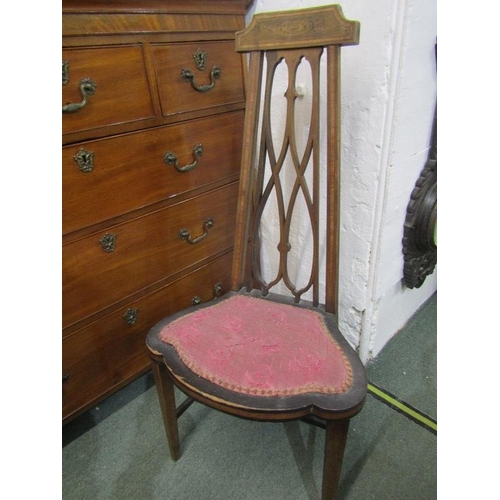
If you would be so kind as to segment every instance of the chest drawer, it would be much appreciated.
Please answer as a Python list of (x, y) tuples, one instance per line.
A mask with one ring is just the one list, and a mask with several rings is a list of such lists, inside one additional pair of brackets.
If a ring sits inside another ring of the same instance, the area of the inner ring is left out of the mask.
[(68, 233), (174, 196), (237, 174), (239, 170), (241, 154), (241, 140), (243, 124), (243, 111), (206, 118), (166, 127), (63, 147), (63, 235)]
[(63, 246), (63, 328), (146, 287), (231, 247), (233, 243), (236, 204), (238, 185), (233, 183), (223, 187), (127, 222), (113, 226), (98, 234), (93, 234)]
[(242, 65), (241, 57), (234, 49), (234, 40), (208, 43), (160, 44), (152, 46), (152, 52), (163, 116), (244, 101)]
[(227, 276), (227, 269), (231, 267), (232, 253), (228, 253), (208, 265), (202, 267), (195, 272), (162, 288), (156, 292), (134, 302), (63, 339), (62, 343), (63, 393), (63, 418), (66, 418), (100, 396), (102, 397), (150, 365), (145, 344), (145, 335), (150, 328), (164, 317), (192, 305), (192, 301), (199, 298), (204, 302), (210, 300), (219, 293), (227, 292), (230, 285), (227, 278), (221, 281), (221, 276)]
[[(67, 133), (86, 130), (149, 118), (153, 116), (153, 110), (144, 61), (142, 45), (82, 48), (63, 48), (63, 85), (62, 90), (63, 106), (62, 125), (63, 135)], [(63, 112), (69, 104), (73, 112)], [(82, 81), (88, 82), (82, 91)]]

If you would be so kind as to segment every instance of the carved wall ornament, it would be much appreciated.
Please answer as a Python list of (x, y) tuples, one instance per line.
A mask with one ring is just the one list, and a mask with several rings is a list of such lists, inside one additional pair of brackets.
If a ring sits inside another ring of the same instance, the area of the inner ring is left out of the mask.
[(408, 288), (419, 288), (424, 282), (427, 276), (432, 274), (437, 263), (437, 245), (435, 239), (435, 230), (437, 219), (437, 157), (436, 122), (435, 118), (433, 137), (429, 158), (415, 184), (407, 209), (407, 213), (404, 225), (403, 247), (404, 261), (404, 282)]

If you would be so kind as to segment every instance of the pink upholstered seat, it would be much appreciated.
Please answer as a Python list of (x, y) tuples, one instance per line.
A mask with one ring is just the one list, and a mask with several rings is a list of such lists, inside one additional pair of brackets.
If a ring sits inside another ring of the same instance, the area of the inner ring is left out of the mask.
[(309, 393), (338, 394), (348, 390), (352, 382), (351, 365), (343, 352), (329, 333), (320, 313), (305, 309), (248, 296), (236, 295), (213, 306), (193, 312), (170, 323), (161, 330), (158, 338), (174, 347), (185, 365), (198, 375), (224, 388), (241, 393), (263, 396), (285, 396)]

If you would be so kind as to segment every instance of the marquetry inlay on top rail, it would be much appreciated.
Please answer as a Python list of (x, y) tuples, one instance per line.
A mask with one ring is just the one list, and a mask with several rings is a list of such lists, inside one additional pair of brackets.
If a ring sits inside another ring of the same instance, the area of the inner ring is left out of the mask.
[(236, 33), (236, 50), (243, 52), (247, 51), (281, 49), (301, 48), (334, 45), (354, 45), (359, 43), (359, 37), (360, 25), (358, 21), (347, 20), (344, 16), (340, 5), (331, 5), (327, 7), (320, 7), (303, 10), (286, 11), (278, 13), (260, 14), (254, 17), (248, 27), (243, 31)]

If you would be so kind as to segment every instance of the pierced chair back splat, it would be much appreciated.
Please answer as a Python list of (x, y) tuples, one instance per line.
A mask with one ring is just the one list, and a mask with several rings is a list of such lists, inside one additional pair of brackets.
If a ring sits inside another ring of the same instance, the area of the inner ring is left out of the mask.
[[(357, 355), (339, 331), (337, 326), (338, 274), (340, 131), (340, 46), (358, 44), (359, 22), (346, 20), (339, 5), (255, 15), (247, 29), (236, 34), (236, 51), (250, 54), (247, 93), (247, 101), (232, 275), (232, 291), (214, 301), (193, 307), (162, 320), (148, 333), (147, 340), (171, 455), (175, 461), (181, 456), (173, 384), (193, 399), (228, 414), (261, 421), (284, 421), (308, 417), (326, 428), (322, 494), (322, 500), (336, 499), (349, 420), (361, 410), (365, 400), (367, 384), (365, 370)], [(298, 213), (307, 223), (307, 233), (312, 247), (308, 261), (310, 272), (300, 287), (290, 264)], [(299, 68), (309, 70), (310, 118), (303, 147), (296, 136), (296, 106)], [(277, 262), (270, 273), (261, 254), (265, 237), (261, 224), (271, 218), (277, 221), (275, 241)], [(273, 131), (275, 98), (284, 99), (285, 124), (283, 130)], [(288, 88), (279, 94), (274, 89), (278, 67), (288, 75)], [(320, 291), (320, 262), (326, 262), (324, 292)], [(320, 250), (325, 247), (326, 258), (321, 261)], [(320, 74), (326, 67), (326, 75), (323, 81)], [(269, 217), (271, 204), (275, 217)]]

